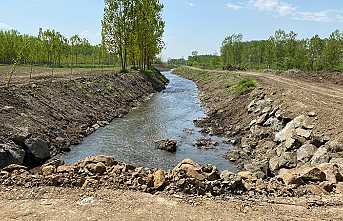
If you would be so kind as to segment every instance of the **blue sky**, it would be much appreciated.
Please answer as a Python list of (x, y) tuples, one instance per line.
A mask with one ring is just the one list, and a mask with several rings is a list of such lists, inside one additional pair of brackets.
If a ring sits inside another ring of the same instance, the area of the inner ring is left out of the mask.
[[(247, 40), (268, 38), (274, 31), (280, 28), (288, 31), (293, 30), (298, 33), (300, 37), (307, 37), (316, 34), (325, 36), (337, 29), (343, 30), (343, 0), (160, 0), (166, 5), (163, 13), (166, 21), (166, 27), (165, 38), (166, 48), (163, 52), (163, 58), (176, 57), (187, 57), (194, 49), (202, 53), (214, 53), (218, 51), (221, 43), (225, 36), (234, 33), (242, 33)], [(69, 36), (76, 33), (87, 38), (93, 43), (100, 43), (101, 20), (104, 4), (103, 0), (1, 0), (0, 7), (0, 29), (16, 29), (22, 33), (31, 34), (37, 34), (39, 27), (48, 28), (53, 28)]]

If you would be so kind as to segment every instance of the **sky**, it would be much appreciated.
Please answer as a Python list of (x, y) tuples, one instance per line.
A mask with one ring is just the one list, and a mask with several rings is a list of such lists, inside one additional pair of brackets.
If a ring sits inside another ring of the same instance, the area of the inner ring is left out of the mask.
[[(222, 40), (228, 35), (235, 33), (242, 33), (245, 40), (255, 40), (269, 38), (278, 28), (288, 31), (292, 30), (299, 34), (299, 38), (308, 37), (318, 34), (323, 37), (328, 35), (336, 29), (343, 31), (343, 0), (160, 0), (164, 5), (163, 16), (166, 22), (164, 38), (166, 46), (162, 53), (163, 59), (187, 57), (193, 51), (197, 51), (201, 54), (213, 54), (218, 53)], [(1, 0), (0, 7), (0, 29), (15, 29), (22, 33), (37, 35), (39, 28), (53, 28), (67, 36), (78, 34), (88, 39), (91, 43), (96, 44), (101, 42), (101, 19), (103, 15), (104, 0)]]

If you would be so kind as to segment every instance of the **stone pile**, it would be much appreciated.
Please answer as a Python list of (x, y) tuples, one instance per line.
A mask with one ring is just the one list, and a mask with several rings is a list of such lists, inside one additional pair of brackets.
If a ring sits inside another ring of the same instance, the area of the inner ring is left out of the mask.
[(22, 186), (26, 187), (49, 186), (81, 188), (97, 188), (101, 187), (125, 189), (129, 189), (152, 193), (160, 192), (162, 191), (170, 194), (183, 193), (189, 195), (206, 196), (214, 196), (238, 194), (264, 194), (282, 196), (287, 196), (302, 195), (310, 192), (302, 186), (308, 184), (314, 185), (324, 193), (335, 191), (336, 187), (342, 186), (343, 174), (342, 165), (334, 164), (323, 164), (316, 167), (305, 167), (300, 170), (281, 170), (279, 176), (265, 180), (256, 177), (255, 174), (249, 171), (242, 171), (236, 174), (228, 171), (224, 171), (220, 172), (214, 165), (208, 165), (202, 166), (189, 159), (183, 160), (172, 171), (166, 171), (159, 169), (152, 169), (134, 166), (117, 162), (113, 158), (106, 156), (93, 156), (72, 165), (65, 164), (60, 160), (53, 160), (39, 168), (30, 170), (23, 166), (12, 164), (3, 169), (0, 173), (0, 185), (7, 186)]

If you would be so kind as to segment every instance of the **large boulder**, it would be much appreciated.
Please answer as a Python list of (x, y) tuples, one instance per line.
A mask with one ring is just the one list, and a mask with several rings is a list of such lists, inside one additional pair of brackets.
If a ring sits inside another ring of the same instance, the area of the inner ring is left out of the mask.
[(100, 175), (106, 172), (107, 169), (105, 164), (101, 162), (97, 162), (99, 163), (93, 163), (87, 164), (86, 169), (92, 173), (95, 174), (100, 174)]
[(317, 147), (311, 144), (306, 144), (302, 146), (297, 150), (297, 161), (300, 162), (304, 163), (308, 162), (312, 158), (315, 153), (317, 149)]
[(84, 167), (89, 164), (93, 164), (102, 163), (106, 166), (109, 167), (117, 164), (116, 160), (115, 162), (113, 158), (114, 157), (109, 156), (99, 155), (95, 156), (92, 156), (88, 157), (80, 162), (79, 162), (83, 168)]
[(25, 152), (21, 147), (17, 145), (13, 142), (11, 142), (4, 144), (0, 144), (0, 168), (6, 167), (7, 166), (11, 164), (23, 164), (25, 156)]
[(304, 115), (300, 115), (286, 125), (280, 132), (276, 133), (275, 137), (275, 141), (280, 143), (283, 142), (287, 141), (288, 139), (292, 139), (292, 138), (296, 133), (296, 129), (301, 127), (306, 118)]
[(172, 176), (175, 177), (182, 175), (182, 173), (184, 173), (189, 177), (194, 178), (201, 181), (204, 180), (205, 180), (206, 177), (202, 174), (202, 170), (201, 166), (190, 159), (185, 159), (175, 167), (172, 171)]
[(327, 146), (323, 146), (319, 148), (318, 147), (317, 151), (316, 151), (311, 159), (311, 165), (316, 165), (326, 163), (328, 163), (330, 159), (330, 157), (328, 153), (328, 151), (326, 147)]
[(40, 138), (30, 138), (26, 140), (25, 139), (25, 144), (26, 148), (25, 148), (27, 156), (26, 155), (26, 160), (28, 164), (33, 165), (40, 164), (42, 163), (51, 157), (50, 152), (50, 143)]
[(165, 172), (162, 170), (157, 170), (157, 171), (153, 173), (153, 176), (154, 188), (158, 189), (162, 189), (165, 185), (166, 183)]

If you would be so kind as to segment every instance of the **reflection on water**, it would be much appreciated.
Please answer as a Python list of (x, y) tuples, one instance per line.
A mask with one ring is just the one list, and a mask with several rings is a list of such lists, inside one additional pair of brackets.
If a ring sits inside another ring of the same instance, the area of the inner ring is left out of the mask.
[[(203, 136), (193, 124), (193, 120), (206, 116), (200, 104), (197, 96), (198, 90), (194, 82), (184, 79), (169, 72), (165, 72), (166, 77), (170, 80), (170, 83), (165, 91), (153, 95), (149, 101), (129, 113), (125, 118), (119, 119), (115, 119), (109, 126), (100, 129), (88, 137), (79, 145), (72, 147), (72, 151), (64, 156), (64, 160), (68, 163), (72, 163), (91, 155), (100, 154), (113, 156), (118, 161), (120, 161), (138, 166), (151, 167), (156, 167), (166, 169), (171, 169), (180, 161), (186, 158), (190, 158), (202, 164), (210, 163), (215, 165), (221, 169), (235, 170), (235, 167), (228, 161), (223, 158), (229, 147), (221, 142), (220, 145), (213, 150), (200, 150), (192, 145), (195, 140)], [(176, 154), (163, 151), (156, 148), (154, 140), (167, 139), (176, 139), (178, 142), (178, 150)], [(189, 134), (185, 129), (193, 129), (193, 134)], [(214, 140), (221, 140), (217, 137), (213, 137)]]

